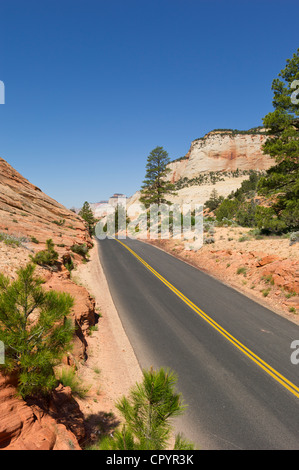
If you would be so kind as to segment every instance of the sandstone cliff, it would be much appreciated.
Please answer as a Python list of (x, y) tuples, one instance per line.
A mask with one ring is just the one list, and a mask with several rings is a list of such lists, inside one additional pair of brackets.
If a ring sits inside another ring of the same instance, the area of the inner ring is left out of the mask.
[(173, 182), (177, 182), (181, 178), (186, 178), (191, 179), (197, 177), (201, 173), (223, 171), (229, 172), (239, 170), (239, 171), (250, 170), (265, 170), (273, 165), (273, 159), (268, 156), (264, 155), (261, 148), (267, 137), (261, 132), (257, 133), (230, 131), (220, 131), (211, 131), (202, 138), (194, 140), (186, 156), (179, 160), (170, 163), (169, 166), (171, 172), (167, 178)]
[[(273, 159), (263, 154), (262, 146), (267, 138), (263, 129), (256, 128), (251, 131), (215, 130), (210, 132), (203, 137), (192, 142), (189, 150), (185, 156), (172, 162), (167, 166), (171, 171), (166, 178), (174, 184), (185, 180), (184, 184), (176, 187), (176, 195), (170, 195), (166, 198), (172, 203), (179, 204), (189, 204), (196, 203), (203, 204), (209, 199), (211, 192), (215, 189), (219, 195), (226, 197), (241, 186), (242, 181), (248, 178), (248, 170), (264, 171), (271, 167), (274, 163)], [(138, 190), (127, 202), (128, 207), (138, 204), (140, 193)], [(209, 176), (203, 179), (203, 175), (209, 175), (213, 172), (218, 174), (214, 182)], [(191, 184), (190, 180), (202, 177), (202, 181), (195, 181)]]
[(45, 194), (37, 187), (32, 184), (11, 167), (4, 159), (0, 158), (0, 231), (5, 231), (12, 234), (29, 238), (33, 237), (43, 244), (48, 238), (52, 238), (55, 244), (62, 244), (62, 237), (64, 246), (72, 246), (75, 239), (84, 242), (91, 242), (82, 219), (77, 215)]

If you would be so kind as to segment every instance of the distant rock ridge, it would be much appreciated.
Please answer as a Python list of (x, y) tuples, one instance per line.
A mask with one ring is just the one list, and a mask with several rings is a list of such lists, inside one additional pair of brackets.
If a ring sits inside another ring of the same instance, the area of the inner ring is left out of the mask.
[(203, 137), (192, 141), (190, 148), (185, 156), (172, 162), (168, 166), (171, 171), (167, 177), (173, 183), (184, 177), (190, 179), (197, 177), (200, 173), (229, 171), (260, 170), (266, 170), (271, 167), (274, 163), (273, 159), (269, 156), (263, 154), (262, 147), (266, 140), (265, 130), (261, 128), (257, 128), (247, 131), (241, 131), (226, 129), (220, 129), (214, 130), (208, 133)]

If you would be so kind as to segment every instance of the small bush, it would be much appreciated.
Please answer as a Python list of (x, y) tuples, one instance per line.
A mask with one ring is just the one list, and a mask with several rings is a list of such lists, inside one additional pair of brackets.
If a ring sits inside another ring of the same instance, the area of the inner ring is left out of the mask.
[(237, 270), (237, 274), (240, 275), (238, 274), (243, 274), (245, 276), (247, 271), (245, 267), (239, 267)]
[(73, 394), (79, 397), (80, 398), (85, 398), (87, 393), (88, 393), (88, 388), (84, 388), (81, 383), (77, 376), (75, 371), (73, 368), (65, 367), (60, 371), (60, 374), (58, 375), (58, 379), (60, 383), (61, 382), (63, 386), (67, 387), (67, 386), (71, 388)]
[(249, 237), (248, 237), (245, 235), (241, 236), (238, 240), (240, 242), (242, 242), (249, 241)]
[(21, 246), (23, 242), (25, 242), (24, 243), (28, 241), (25, 237), (16, 237), (16, 236), (3, 233), (0, 233), (0, 241), (2, 241), (7, 245), (15, 247), (16, 246)]
[(32, 262), (39, 265), (44, 266), (53, 266), (55, 265), (58, 258), (58, 253), (54, 250), (54, 246), (55, 246), (51, 238), (46, 241), (47, 248), (45, 249), (47, 250), (43, 250), (37, 253), (34, 257), (32, 255), (31, 258)]
[(59, 226), (63, 226), (65, 223), (65, 219), (61, 219), (59, 220), (54, 220), (53, 223)]
[(215, 243), (215, 239), (211, 237), (204, 239), (204, 244), (210, 244)]
[(88, 248), (86, 244), (81, 245), (77, 244), (76, 244), (71, 247), (71, 251), (84, 257), (85, 259), (88, 252)]
[(264, 297), (267, 297), (269, 294), (271, 289), (269, 288), (267, 289), (265, 289), (261, 291)]

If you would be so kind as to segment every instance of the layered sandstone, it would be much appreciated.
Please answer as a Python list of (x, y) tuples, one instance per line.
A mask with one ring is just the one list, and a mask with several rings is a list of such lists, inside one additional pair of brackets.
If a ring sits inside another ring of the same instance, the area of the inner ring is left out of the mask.
[[(262, 146), (267, 138), (263, 129), (254, 129), (250, 131), (215, 130), (208, 133), (203, 137), (192, 142), (189, 150), (183, 158), (171, 162), (168, 166), (170, 170), (167, 179), (173, 183), (183, 180), (186, 184), (175, 190), (176, 194), (166, 196), (172, 204), (190, 204), (195, 203), (204, 204), (209, 198), (212, 191), (216, 190), (219, 195), (225, 197), (240, 187), (242, 182), (247, 179), (249, 170), (263, 171), (268, 169), (274, 164), (274, 160), (263, 153)], [(127, 207), (133, 206), (138, 207), (140, 192), (138, 191), (127, 200)], [(187, 181), (204, 175), (208, 177), (201, 182), (197, 181)], [(214, 181), (208, 176), (215, 172), (218, 177)]]
[(63, 244), (66, 246), (72, 246), (76, 242), (91, 242), (82, 219), (76, 214), (54, 200), (44, 193), (36, 186), (32, 184), (9, 165), (4, 159), (0, 158), (0, 232), (5, 232), (30, 239), (33, 237), (43, 244), (48, 238), (52, 238), (55, 244)]
[(169, 164), (170, 171), (168, 179), (175, 183), (182, 178), (186, 178), (191, 179), (197, 177), (202, 173), (213, 172), (225, 172), (252, 170), (266, 170), (273, 165), (273, 159), (262, 152), (262, 147), (267, 137), (262, 133), (240, 133), (229, 131), (211, 131), (202, 138), (193, 141), (189, 150), (185, 157)]
[[(22, 399), (16, 396), (16, 388), (17, 382), (16, 377), (0, 375), (0, 407), (1, 411), (0, 428), (0, 449), (7, 450), (80, 450), (78, 440), (84, 436), (84, 431), (83, 416), (78, 406), (72, 397), (69, 387), (64, 388), (60, 386), (54, 393), (48, 410), (46, 411), (41, 407), (35, 404), (30, 406)], [(72, 416), (73, 431), (70, 430), (70, 426), (59, 421), (58, 417), (62, 408)]]

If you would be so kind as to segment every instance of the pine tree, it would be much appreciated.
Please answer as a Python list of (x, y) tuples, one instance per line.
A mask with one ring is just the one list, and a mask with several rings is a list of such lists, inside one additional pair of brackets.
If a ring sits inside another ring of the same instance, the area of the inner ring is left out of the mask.
[(58, 254), (55, 250), (54, 248), (55, 246), (51, 238), (46, 241), (46, 249), (41, 251), (37, 252), (35, 256), (30, 256), (31, 260), (36, 264), (43, 266), (53, 266), (55, 265), (59, 255)]
[[(272, 89), (274, 93), (273, 103), (274, 111), (266, 115), (263, 121), (269, 132), (269, 137), (263, 147), (265, 153), (275, 158), (276, 164), (267, 171), (267, 175), (260, 180), (258, 186), (259, 193), (271, 197), (274, 202), (271, 208), (263, 208), (258, 210), (258, 224), (261, 228), (272, 231), (281, 231), (299, 228), (299, 112), (299, 101), (296, 97), (299, 93), (299, 48), (291, 59), (287, 60), (286, 66), (272, 83)], [(295, 86), (297, 90), (293, 91)]]
[[(131, 391), (129, 398), (123, 397), (116, 405), (122, 416), (125, 423), (121, 429), (115, 432), (113, 438), (107, 438), (102, 441), (100, 446), (102, 450), (162, 450), (166, 449), (171, 435), (172, 428), (170, 420), (175, 417), (180, 415), (185, 411), (185, 406), (183, 405), (181, 395), (175, 391), (174, 387), (177, 381), (177, 377), (173, 372), (162, 369), (156, 372), (152, 368), (148, 371), (143, 371), (143, 382), (135, 386)], [(174, 450), (194, 449), (193, 444), (185, 440), (180, 434), (176, 436)]]
[(213, 189), (210, 195), (210, 197), (205, 203), (205, 207), (212, 211), (216, 210), (222, 202), (223, 202), (224, 198), (223, 196), (219, 196), (218, 192), (214, 189)]
[(5, 364), (0, 366), (0, 370), (17, 374), (19, 383), (18, 390), (21, 396), (25, 397), (31, 395), (48, 393), (56, 386), (56, 382), (53, 367), (58, 364), (64, 353), (68, 351), (73, 334), (73, 328), (69, 319), (67, 319), (73, 304), (73, 300), (69, 294), (52, 291), (47, 292), (42, 289), (42, 279), (34, 275), (35, 267), (32, 263), (18, 270), (16, 280), (11, 282), (9, 278), (0, 273), (0, 340), (5, 344)]
[(168, 154), (162, 147), (157, 147), (151, 151), (151, 152), (147, 159), (146, 172), (145, 180), (143, 182), (141, 193), (140, 202), (144, 204), (147, 209), (152, 204), (161, 204), (168, 203), (166, 196), (169, 194), (174, 194), (174, 185), (172, 184), (166, 179), (168, 174), (171, 170), (167, 166), (170, 161)]
[(85, 222), (90, 235), (92, 235), (96, 221), (96, 220), (90, 207), (89, 203), (87, 202), (88, 201), (84, 202), (83, 206), (79, 212), (79, 216), (81, 216), (84, 220)]

